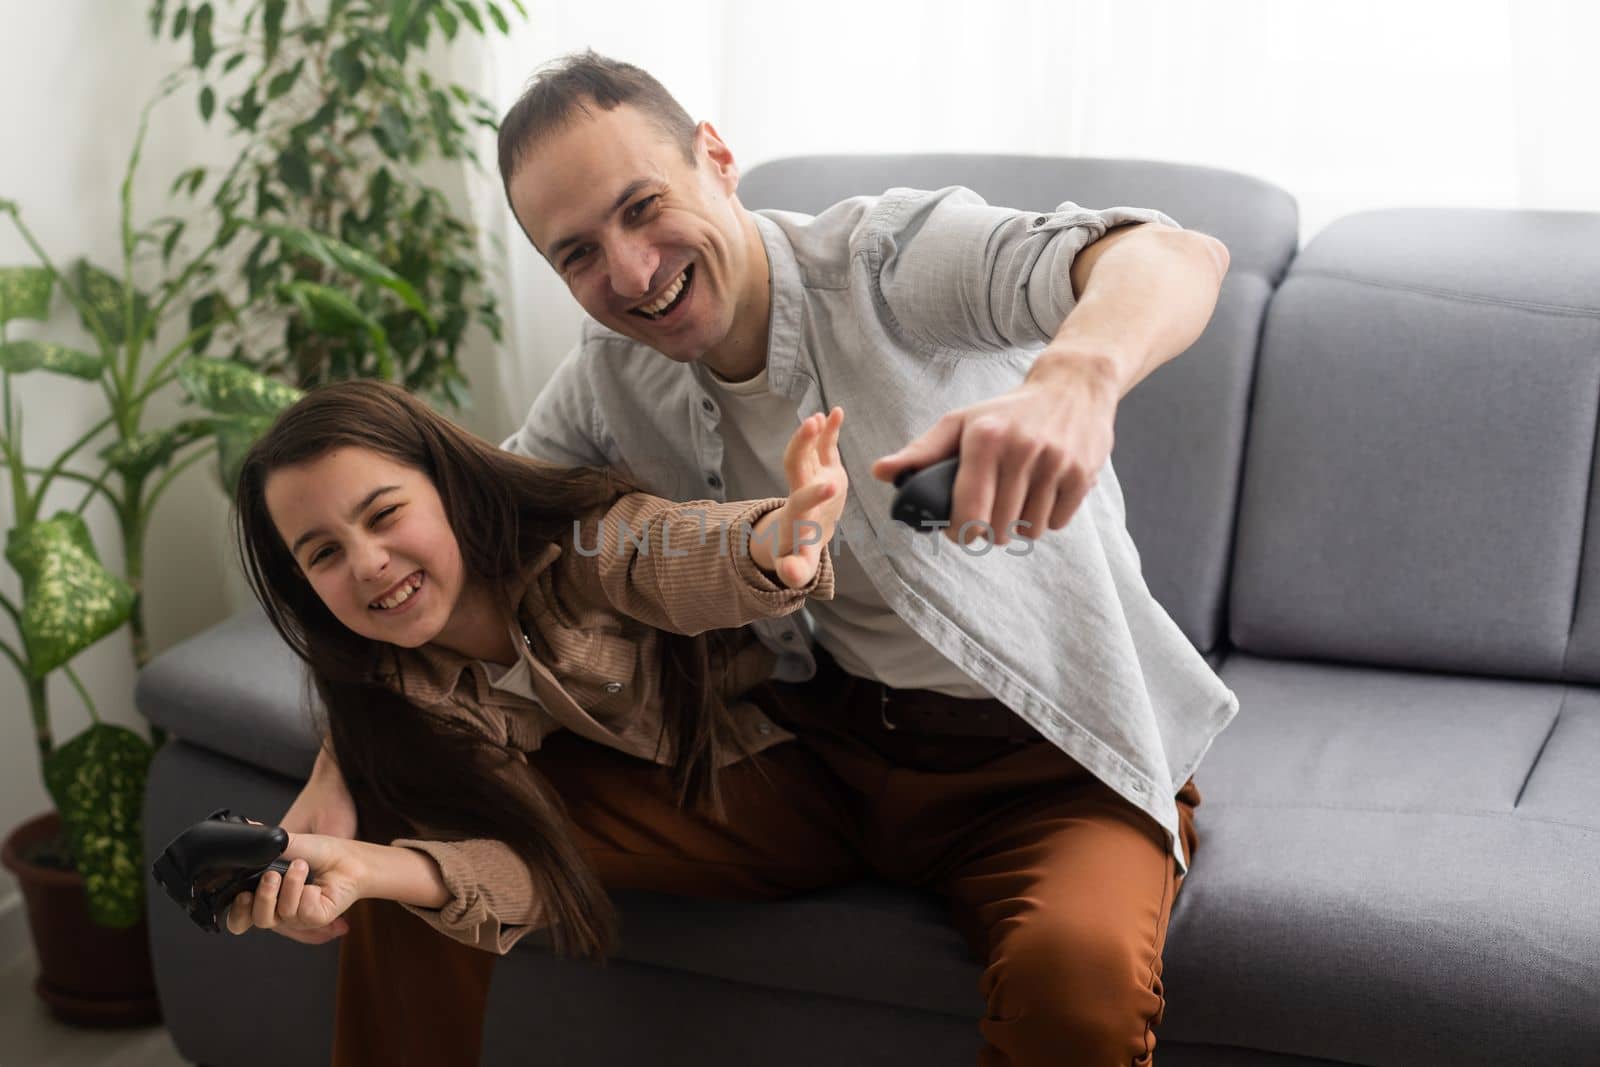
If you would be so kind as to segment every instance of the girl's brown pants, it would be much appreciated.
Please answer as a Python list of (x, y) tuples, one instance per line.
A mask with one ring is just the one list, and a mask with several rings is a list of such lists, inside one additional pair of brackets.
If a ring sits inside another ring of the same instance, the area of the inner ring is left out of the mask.
[[(984, 965), (979, 988), (986, 1002), (978, 1067), (1151, 1064), (1164, 1006), (1161, 957), (1179, 880), (1159, 827), (1049, 742), (926, 735), (883, 728), (877, 685), (852, 678), (823, 657), (817, 678), (801, 685), (769, 683), (750, 697), (800, 737), (723, 770), (727, 822), (676, 807), (662, 768), (561, 731), (530, 758), (566, 801), (578, 840), (607, 887), (726, 898), (775, 898), (874, 877), (939, 893), (949, 902), (952, 920)], [(365, 900), (351, 908), (341, 946), (333, 1062), (338, 1067), (477, 1067), (489, 977), (498, 956), (451, 941), (390, 901)], [(1202, 801), (1191, 777), (1176, 797), (1187, 856), (1195, 857), (1194, 810)]]

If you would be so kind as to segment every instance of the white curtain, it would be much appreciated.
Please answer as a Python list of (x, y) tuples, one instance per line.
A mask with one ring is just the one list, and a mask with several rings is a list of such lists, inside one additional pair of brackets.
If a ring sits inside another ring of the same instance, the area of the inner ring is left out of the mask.
[[(812, 152), (967, 151), (1158, 159), (1210, 165), (1253, 174), (1287, 189), (1300, 203), (1303, 242), (1339, 215), (1377, 207), (1419, 205), (1600, 211), (1600, 138), (1595, 135), (1600, 73), (1591, 49), (1600, 36), (1600, 6), (1571, 0), (1316, 0), (984, 0), (807, 0), (803, 3), (682, 0), (669, 4), (613, 0), (587, 5), (534, 1), (526, 24), (469, 60), (484, 94), (507, 108), (535, 69), (556, 56), (585, 47), (650, 69), (697, 119), (711, 119), (745, 169), (770, 158)], [(476, 217), (501, 238), (509, 333), (497, 359), (499, 428), (509, 430), (575, 338), (581, 314), (553, 274), (525, 244), (490, 174), (474, 183)]]

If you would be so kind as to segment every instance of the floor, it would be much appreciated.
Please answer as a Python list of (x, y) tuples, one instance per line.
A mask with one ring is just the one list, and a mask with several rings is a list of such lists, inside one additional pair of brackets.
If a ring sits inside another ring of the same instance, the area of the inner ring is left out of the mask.
[(188, 1063), (180, 1056), (165, 1029), (159, 1026), (119, 1030), (91, 1030), (67, 1026), (55, 1020), (31, 989), (38, 969), (31, 948), (0, 970), (0, 1067), (188, 1067)]

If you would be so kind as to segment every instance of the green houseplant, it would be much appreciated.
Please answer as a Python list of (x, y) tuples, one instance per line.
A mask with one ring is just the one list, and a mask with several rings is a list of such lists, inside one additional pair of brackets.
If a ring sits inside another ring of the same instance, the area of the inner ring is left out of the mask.
[[(154, 0), (149, 11), (152, 32), (189, 43), (191, 59), (186, 74), (202, 118), (225, 122), (243, 150), (224, 174), (196, 166), (180, 175), (175, 188), (192, 196), (206, 191), (217, 210), (213, 225), (224, 231), (241, 217), (334, 235), (390, 268), (422, 297), (418, 307), (388, 301), (371, 288), (347, 295), (327, 289), (328, 269), (273, 229), (261, 229), (228, 271), (193, 295), (195, 321), (205, 321), (242, 289), (253, 300), (277, 301), (281, 315), (255, 334), (226, 324), (213, 339), (231, 358), (301, 387), (345, 377), (380, 377), (397, 381), (438, 404), (460, 409), (470, 403), (457, 352), (474, 322), (500, 341), (501, 323), (495, 299), (484, 282), (473, 229), (423, 176), (426, 163), (443, 160), (478, 165), (472, 130), (497, 125), (494, 107), (480, 95), (430, 74), (423, 57), (431, 42), (511, 30), (506, 9), (491, 0), (329, 0), (324, 4), (270, 0), (222, 3)], [(509, 5), (525, 17), (520, 0)]]
[[(194, 291), (216, 277), (218, 255), (243, 232), (265, 233), (343, 279), (383, 290), (430, 321), (417, 295), (403, 280), (354, 248), (307, 230), (235, 220), (194, 251), (183, 249), (171, 218), (135, 226), (132, 189), (151, 108), (178, 85), (171, 79), (143, 111), (121, 189), (120, 271), (114, 274), (82, 259), (60, 268), (30, 231), (17, 204), (0, 199), (0, 217), (10, 222), (36, 256), (35, 265), (0, 268), (0, 456), (14, 509), (4, 554), (20, 580), (21, 602), (0, 593), (0, 608), (11, 620), (14, 638), (0, 637), (0, 651), (20, 673), (25, 687), (44, 779), (61, 830), (58, 838), (31, 856), (35, 866), (70, 867), (81, 881), (88, 922), (99, 928), (126, 930), (143, 923), (145, 874), (140, 821), (147, 768), (162, 733), (154, 728), (148, 741), (137, 732), (102, 720), (71, 662), (82, 651), (128, 625), (134, 663), (141, 668), (150, 656), (144, 622), (143, 571), (145, 539), (153, 509), (179, 473), (215, 454), (220, 480), (231, 489), (244, 450), (299, 391), (238, 362), (200, 356), (203, 340), (223, 324), (275, 313), (275, 301), (240, 302), (164, 332)], [(36, 371), (68, 376), (103, 394), (105, 415), (43, 464), (29, 460), (16, 378)], [(85, 931), (59, 936), (66, 946), (40, 945), (41, 930), (60, 928), (58, 920), (41, 921), (30, 893), (29, 906), (42, 972), (38, 989), (60, 1016), (78, 1021), (109, 1021), (96, 995), (73, 999), (71, 972), (93, 985), (100, 972), (56, 955), (81, 956)], [(70, 682), (91, 716), (91, 726), (59, 745), (51, 729), (47, 680), (57, 670)], [(19, 320), (48, 321), (58, 292), (74, 313), (90, 341), (82, 347), (10, 336)], [(115, 575), (101, 562), (83, 516), (95, 503), (110, 509), (121, 541), (125, 574)], [(147, 410), (155, 396), (179, 387), (193, 406), (193, 416), (154, 426)], [(50, 502), (71, 487), (76, 505), (50, 512)], [(290, 299), (299, 278), (279, 282), (276, 299)], [(13, 840), (6, 841), (7, 866), (19, 859)]]

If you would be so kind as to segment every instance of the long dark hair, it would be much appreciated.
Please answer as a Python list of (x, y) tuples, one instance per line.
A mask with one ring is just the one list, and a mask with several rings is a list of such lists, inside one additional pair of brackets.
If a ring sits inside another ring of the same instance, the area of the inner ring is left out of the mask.
[[(285, 411), (245, 457), (236, 491), (235, 534), (247, 579), (273, 625), (308, 668), (324, 706), (334, 755), (356, 803), (359, 824), (369, 832), (416, 834), (425, 826), (432, 836), (497, 839), (513, 847), (526, 861), (558, 952), (602, 957), (614, 938), (615, 914), (601, 884), (572, 839), (564, 807), (547, 780), (531, 769), (508, 780), (493, 773), (513, 758), (464, 724), (415, 706), (383, 678), (399, 671), (396, 647), (358, 635), (338, 621), (303, 576), (267, 512), (264, 491), (268, 476), (282, 468), (310, 463), (339, 447), (363, 447), (426, 474), (438, 491), (469, 578), (500, 592), (508, 625), (517, 611), (510, 590), (528, 562), (548, 544), (570, 542), (574, 520), (636, 488), (607, 468), (555, 466), (504, 451), (456, 426), (396, 385), (354, 379), (318, 387)], [(664, 633), (663, 738), (674, 758), (667, 771), (679, 802), (723, 811), (715, 771), (736, 737), (713, 667), (721, 636), (713, 632), (694, 636)]]

